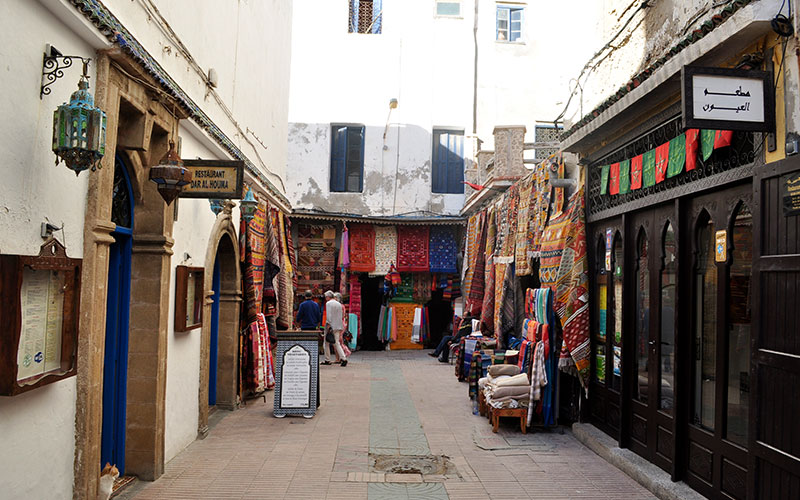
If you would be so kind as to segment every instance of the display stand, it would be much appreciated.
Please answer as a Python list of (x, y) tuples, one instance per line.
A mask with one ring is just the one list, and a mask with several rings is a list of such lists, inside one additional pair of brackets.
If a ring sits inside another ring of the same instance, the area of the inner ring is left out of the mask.
[(276, 380), (274, 406), (273, 415), (278, 418), (282, 418), (288, 415), (296, 415), (311, 418), (315, 415), (320, 399), (319, 376), (319, 346), (320, 338), (317, 331), (279, 331), (277, 347), (275, 353)]

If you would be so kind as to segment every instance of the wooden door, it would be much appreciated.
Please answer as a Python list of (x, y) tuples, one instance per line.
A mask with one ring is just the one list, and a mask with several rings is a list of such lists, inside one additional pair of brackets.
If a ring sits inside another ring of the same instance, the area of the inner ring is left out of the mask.
[(800, 428), (797, 422), (800, 415), (800, 285), (800, 214), (791, 212), (791, 203), (787, 204), (790, 187), (798, 186), (796, 180), (800, 175), (800, 157), (794, 156), (758, 169), (755, 175), (754, 198), (754, 263), (752, 273), (753, 329), (751, 365), (749, 426), (748, 433), (749, 469), (748, 493), (750, 498), (768, 499), (775, 498), (800, 498)]
[(687, 248), (692, 265), (687, 291), (690, 298), (688, 329), (691, 357), (684, 366), (690, 374), (687, 407), (686, 481), (694, 488), (710, 498), (746, 498), (748, 409), (750, 394), (749, 372), (750, 344), (750, 277), (753, 258), (753, 226), (751, 185), (747, 184), (696, 197), (687, 203), (689, 208), (684, 220), (691, 243)]
[(669, 472), (673, 473), (675, 434), (675, 422), (674, 415), (676, 386), (675, 341), (676, 323), (678, 253), (677, 224), (674, 205), (669, 204), (634, 214), (630, 217), (628, 226), (630, 271), (625, 300), (630, 304), (625, 313), (627, 317), (624, 350), (626, 358), (624, 379), (630, 395), (626, 400), (628, 439), (623, 440), (631, 449)]

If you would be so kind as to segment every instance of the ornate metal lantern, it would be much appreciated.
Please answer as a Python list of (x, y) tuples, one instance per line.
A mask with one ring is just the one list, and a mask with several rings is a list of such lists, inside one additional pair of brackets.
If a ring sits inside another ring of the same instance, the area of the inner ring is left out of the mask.
[(162, 197), (168, 205), (178, 196), (183, 187), (191, 182), (192, 178), (192, 172), (186, 169), (176, 151), (174, 142), (170, 141), (170, 149), (161, 160), (158, 165), (150, 168), (149, 179), (157, 184), (158, 190)]
[(241, 216), (244, 221), (249, 223), (253, 218), (256, 210), (258, 206), (258, 202), (254, 197), (252, 189), (248, 187), (248, 190), (244, 198), (239, 202), (240, 208)]
[(227, 200), (221, 199), (211, 198), (213, 199), (209, 199), (209, 202), (211, 210), (215, 215), (219, 215), (223, 211), (226, 201)]
[(106, 132), (106, 114), (101, 109), (94, 107), (93, 97), (89, 91), (88, 74), (88, 60), (84, 60), (83, 72), (78, 85), (78, 90), (71, 95), (69, 104), (65, 103), (58, 107), (53, 116), (53, 137), (52, 150), (57, 155), (56, 166), (60, 159), (77, 174), (89, 168), (95, 171), (105, 152)]

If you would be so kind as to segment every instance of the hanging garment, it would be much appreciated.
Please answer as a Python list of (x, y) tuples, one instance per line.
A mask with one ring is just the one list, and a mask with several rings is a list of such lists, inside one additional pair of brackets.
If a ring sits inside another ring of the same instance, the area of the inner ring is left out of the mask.
[(350, 256), (350, 270), (354, 272), (372, 272), (375, 268), (375, 231), (374, 226), (366, 224), (351, 224), (348, 231)]
[(472, 278), (474, 272), (475, 258), (477, 251), (477, 245), (479, 229), (480, 213), (476, 213), (469, 217), (467, 227), (464, 246), (464, 258), (462, 268), (462, 279), (464, 282), (465, 296), (469, 297)]
[(411, 341), (415, 343), (420, 343), (421, 341), (422, 314), (422, 308), (415, 308), (414, 313), (412, 325), (412, 330)]
[(352, 336), (351, 340), (348, 344), (348, 346), (351, 351), (356, 349), (359, 329), (359, 324), (358, 316), (351, 312), (348, 317), (348, 330)]
[[(539, 401), (542, 397), (542, 388), (548, 385), (548, 381), (545, 364), (544, 355), (544, 347), (543, 342), (538, 342), (535, 347), (532, 361), (531, 382), (529, 397), (529, 401)], [(527, 425), (530, 426), (532, 421), (532, 412), (528, 412), (527, 419)], [(547, 421), (546, 424), (550, 425)]]
[(469, 285), (469, 290), (465, 291), (467, 299), (467, 304), (466, 311), (475, 317), (480, 314), (484, 298), (486, 278), (486, 253), (487, 235), (486, 210), (480, 212), (478, 232), (474, 254), (472, 267), (472, 273)]
[(431, 300), (431, 295), (432, 275), (428, 273), (413, 273), (413, 301), (419, 303), (425, 303)]
[(253, 219), (246, 224), (246, 243), (245, 247), (246, 263), (244, 275), (244, 282), (248, 321), (255, 321), (256, 315), (260, 312), (262, 307), (265, 258), (266, 248), (265, 221), (266, 215), (261, 204), (254, 213)]
[(388, 273), (392, 264), (396, 263), (397, 251), (397, 232), (395, 226), (387, 225), (388, 226), (375, 225), (375, 235), (374, 254), (375, 266), (374, 270), (370, 272), (370, 276), (381, 276)]
[(397, 269), (401, 272), (425, 272), (429, 271), (429, 226), (399, 226), (397, 229), (398, 235), (397, 258)]
[(482, 330), (491, 336), (495, 331), (495, 302), (496, 292), (495, 288), (496, 274), (495, 267), (492, 256), (487, 263), (487, 269), (488, 277), (486, 280), (486, 290), (481, 310), (481, 318)]
[(431, 226), (429, 233), (429, 268), (431, 272), (440, 273), (457, 273), (457, 255), (458, 249), (454, 226)]
[(529, 249), (527, 242), (530, 212), (531, 196), (533, 188), (533, 173), (521, 181), (519, 198), (518, 221), (516, 226), (515, 259), (515, 272), (516, 276), (525, 276), (531, 274), (530, 261), (528, 254)]

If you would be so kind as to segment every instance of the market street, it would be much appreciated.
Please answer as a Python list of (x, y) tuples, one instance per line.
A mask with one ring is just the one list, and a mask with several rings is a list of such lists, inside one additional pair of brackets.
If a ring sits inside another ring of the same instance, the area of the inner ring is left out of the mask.
[[(215, 416), (223, 415), (205, 440), (196, 441), (166, 465), (166, 473), (153, 483), (139, 482), (115, 498), (144, 500), (155, 499), (279, 499), (368, 499), (555, 498), (637, 499), (654, 498), (648, 491), (574, 439), (568, 432), (532, 432), (522, 435), (515, 419), (502, 422), (499, 433), (493, 434), (486, 418), (473, 415), (466, 384), (457, 382), (452, 365), (437, 362), (422, 351), (397, 351), (389, 352), (356, 352), (347, 367), (320, 366), (322, 405), (313, 419), (272, 417), (273, 391), (267, 392), (267, 400), (250, 400), (245, 408), (231, 413), (218, 411)], [(452, 464), (438, 474), (385, 474), (372, 469), (372, 458), (388, 455), (445, 455)]]

